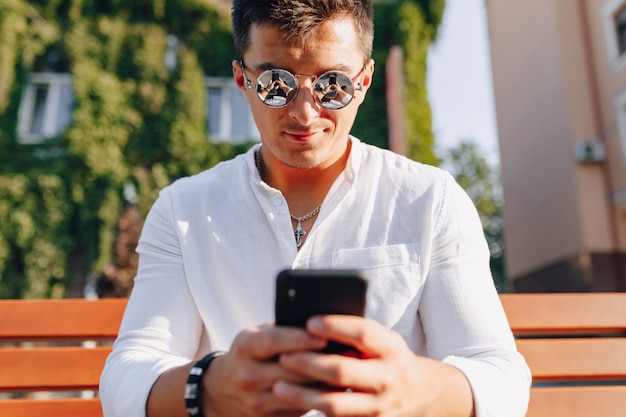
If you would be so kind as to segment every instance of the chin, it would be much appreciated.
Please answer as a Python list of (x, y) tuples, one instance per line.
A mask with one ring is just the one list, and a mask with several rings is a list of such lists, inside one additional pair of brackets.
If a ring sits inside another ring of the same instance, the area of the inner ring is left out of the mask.
[(292, 154), (287, 156), (283, 161), (284, 164), (290, 167), (298, 169), (311, 169), (316, 167), (323, 162), (314, 151), (305, 151), (298, 153)]
[(290, 160), (285, 162), (286, 165), (292, 168), (298, 169), (309, 170), (314, 168), (320, 164), (316, 161), (302, 160), (295, 161), (297, 160)]

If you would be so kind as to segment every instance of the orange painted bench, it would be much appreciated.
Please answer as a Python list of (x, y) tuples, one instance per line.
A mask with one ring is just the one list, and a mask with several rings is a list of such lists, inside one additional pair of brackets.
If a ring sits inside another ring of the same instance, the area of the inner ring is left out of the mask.
[(527, 417), (609, 417), (626, 416), (626, 293), (573, 293), (569, 294), (508, 294), (500, 296), (516, 338), (518, 349), (526, 359), (533, 374), (533, 384)]
[[(626, 412), (626, 293), (583, 293), (577, 294), (504, 294), (501, 298), (520, 351), (529, 363), (534, 379), (527, 417), (610, 417), (624, 416)], [(21, 417), (39, 417), (102, 416), (97, 390), (100, 374), (112, 341), (116, 336), (126, 303), (124, 299), (90, 301), (89, 300), (0, 300), (0, 416)], [(40, 398), (42, 392), (68, 393), (68, 398)]]
[[(100, 375), (106, 358), (111, 350), (110, 345), (117, 334), (127, 299), (110, 299), (91, 301), (80, 299), (60, 300), (0, 300), (0, 394), (11, 399), (0, 399), (0, 416), (15, 417), (33, 417), (37, 416), (56, 417), (83, 417), (102, 416), (101, 406), (97, 394)], [(59, 398), (59, 394), (66, 394), (68, 398)], [(58, 395), (50, 396), (47, 392), (53, 392)]]

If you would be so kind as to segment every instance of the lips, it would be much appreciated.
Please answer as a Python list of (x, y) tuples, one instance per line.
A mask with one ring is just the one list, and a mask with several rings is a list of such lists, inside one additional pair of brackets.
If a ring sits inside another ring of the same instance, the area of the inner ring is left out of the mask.
[(311, 140), (315, 137), (322, 133), (324, 131), (300, 131), (296, 132), (285, 132), (285, 134), (294, 140), (302, 142), (310, 141)]

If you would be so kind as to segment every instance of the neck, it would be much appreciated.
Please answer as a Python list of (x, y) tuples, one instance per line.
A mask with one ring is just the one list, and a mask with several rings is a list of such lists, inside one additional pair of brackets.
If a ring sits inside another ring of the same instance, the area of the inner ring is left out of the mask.
[(327, 165), (306, 169), (296, 168), (285, 165), (272, 155), (267, 148), (262, 148), (260, 158), (261, 156), (262, 177), (267, 184), (281, 191), (288, 203), (292, 215), (300, 217), (310, 212), (320, 205), (336, 179), (345, 168), (350, 152), (350, 144), (339, 159)]

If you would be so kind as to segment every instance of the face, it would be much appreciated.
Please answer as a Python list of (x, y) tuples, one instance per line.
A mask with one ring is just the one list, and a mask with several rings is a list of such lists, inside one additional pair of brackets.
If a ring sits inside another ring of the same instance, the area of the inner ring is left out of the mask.
[[(348, 136), (360, 105), (370, 84), (373, 71), (373, 61), (365, 62), (351, 19), (326, 21), (309, 39), (305, 44), (296, 46), (283, 42), (278, 28), (270, 25), (253, 25), (250, 34), (251, 43), (243, 58), (246, 74), (254, 88), (248, 90), (240, 64), (233, 63), (234, 77), (250, 106), (262, 139), (265, 159), (293, 168), (323, 168), (336, 162), (345, 154), (348, 144)], [(338, 110), (329, 110), (322, 107), (315, 101), (312, 90), (313, 78), (298, 76), (299, 90), (295, 99), (282, 108), (271, 108), (260, 101), (256, 93), (256, 79), (266, 69), (283, 69), (295, 74), (319, 75), (332, 70), (344, 72), (357, 83), (361, 80), (360, 72), (364, 65), (363, 89), (355, 92), (355, 96), (348, 106)]]

